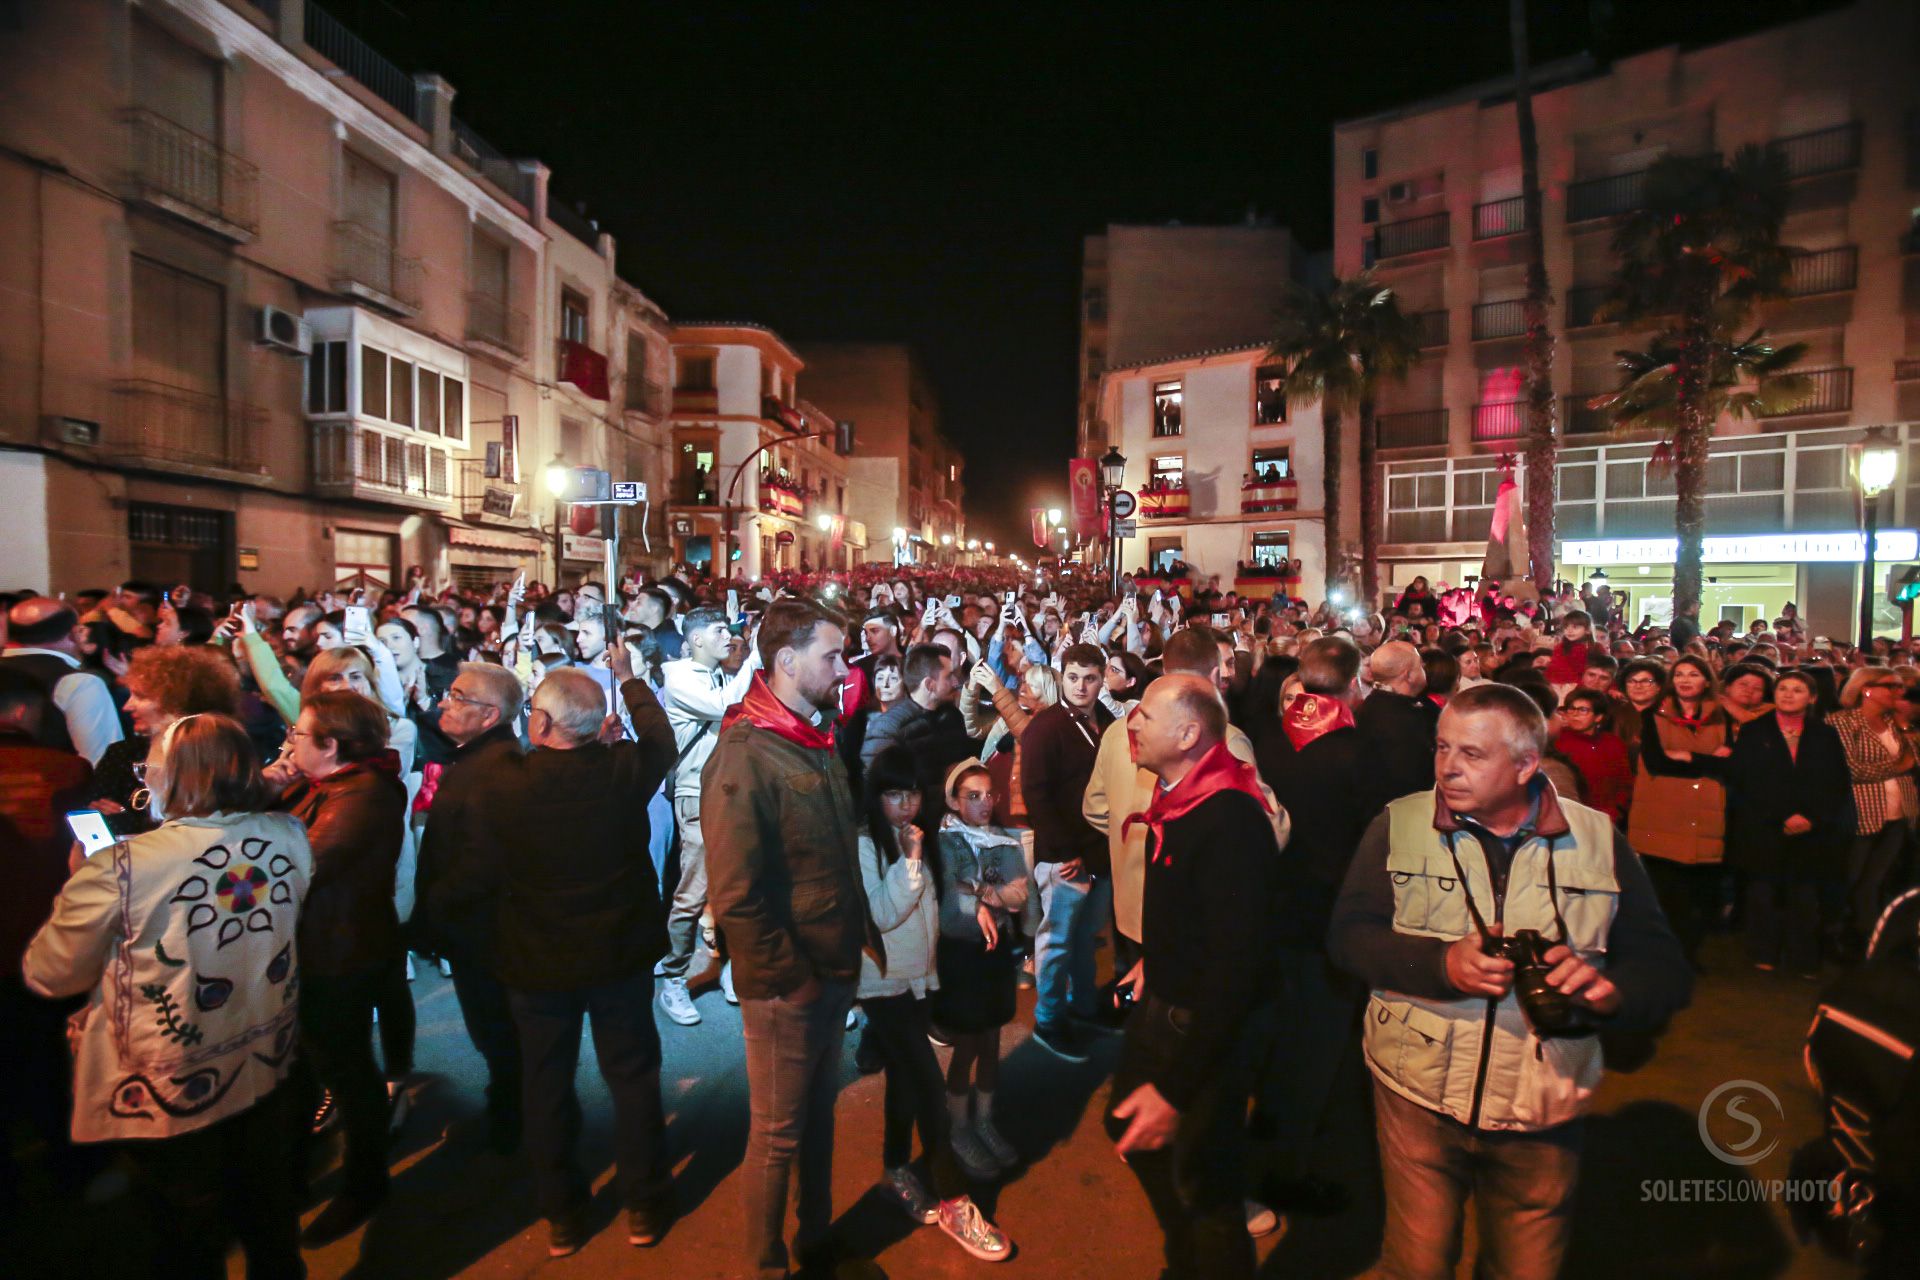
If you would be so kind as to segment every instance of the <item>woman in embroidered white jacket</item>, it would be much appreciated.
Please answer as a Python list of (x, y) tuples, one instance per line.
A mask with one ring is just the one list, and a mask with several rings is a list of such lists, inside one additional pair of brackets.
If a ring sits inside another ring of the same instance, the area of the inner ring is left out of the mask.
[(291, 1089), (282, 1087), (293, 1066), (299, 986), (294, 932), (313, 868), (305, 831), (296, 818), (262, 811), (270, 800), (245, 729), (225, 716), (204, 713), (177, 721), (150, 752), (147, 779), (164, 824), (80, 860), (22, 961), (26, 985), (50, 998), (92, 993), (74, 1019), (75, 1072), (72, 1135), (76, 1142), (124, 1141), (144, 1176), (161, 1246), (185, 1274), (221, 1274), (229, 1239), (238, 1235), (252, 1275), (298, 1274), (298, 1208), (293, 1198)]

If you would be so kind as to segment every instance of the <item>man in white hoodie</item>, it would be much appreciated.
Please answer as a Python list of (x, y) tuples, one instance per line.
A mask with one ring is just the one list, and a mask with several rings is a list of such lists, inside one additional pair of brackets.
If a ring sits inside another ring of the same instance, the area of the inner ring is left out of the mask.
[(705, 848), (700, 819), (701, 772), (717, 740), (725, 711), (744, 697), (759, 660), (751, 656), (730, 679), (721, 666), (733, 642), (725, 615), (717, 609), (697, 608), (685, 617), (684, 657), (663, 663), (660, 696), (675, 736), (678, 759), (666, 782), (679, 832), (679, 878), (668, 914), (669, 951), (656, 968), (662, 979), (658, 1001), (669, 1019), (680, 1025), (696, 1025), (702, 1020), (686, 988), (693, 954), (707, 900)]

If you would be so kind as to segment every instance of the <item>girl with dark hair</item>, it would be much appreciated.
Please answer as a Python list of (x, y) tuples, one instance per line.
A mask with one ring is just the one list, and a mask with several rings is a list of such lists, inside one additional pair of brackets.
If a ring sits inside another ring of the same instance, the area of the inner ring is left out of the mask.
[(1105, 669), (1105, 680), (1100, 700), (1116, 718), (1123, 713), (1123, 709), (1140, 699), (1152, 677), (1144, 659), (1133, 652), (1122, 650), (1110, 654)]
[(1736, 726), (1720, 704), (1715, 677), (1706, 660), (1690, 654), (1677, 658), (1668, 673), (1666, 690), (1655, 705), (1642, 713), (1639, 759), (1629, 823), (1631, 846), (1641, 855), (1665, 911), (1690, 960), (1694, 960), (1716, 907), (1724, 852), (1727, 795), (1723, 784)]

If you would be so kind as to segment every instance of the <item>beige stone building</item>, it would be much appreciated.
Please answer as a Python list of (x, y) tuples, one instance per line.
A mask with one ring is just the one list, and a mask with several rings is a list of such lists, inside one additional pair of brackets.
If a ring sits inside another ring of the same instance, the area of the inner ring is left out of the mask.
[[(1920, 201), (1920, 17), (1906, 0), (1865, 1), (1709, 48), (1661, 48), (1601, 67), (1581, 58), (1535, 69), (1559, 429), (1564, 437), (1557, 500), (1560, 573), (1579, 580), (1602, 570), (1635, 616), (1665, 617), (1671, 607), (1673, 489), (1646, 436), (1614, 436), (1584, 403), (1614, 385), (1613, 351), (1639, 338), (1593, 318), (1614, 267), (1610, 235), (1620, 216), (1639, 206), (1647, 167), (1661, 155), (1731, 154), (1745, 143), (1774, 148), (1794, 179), (1785, 241), (1810, 251), (1796, 263), (1792, 297), (1768, 308), (1763, 321), (1775, 340), (1807, 342), (1814, 392), (1796, 411), (1760, 422), (1721, 423), (1709, 475), (1707, 588), (1702, 620), (1768, 618), (1793, 599), (1822, 631), (1850, 634), (1861, 537), (1845, 451), (1868, 424), (1889, 424), (1906, 447), (1906, 465), (1884, 508), (1881, 562), (1913, 560), (1920, 505), (1920, 271), (1914, 213)], [(1490, 82), (1339, 125), (1334, 132), (1335, 273), (1345, 276), (1371, 264), (1421, 319), (1428, 350), (1412, 378), (1381, 397), (1383, 583), (1404, 584), (1418, 573), (1456, 583), (1479, 566), (1497, 482), (1496, 458), (1521, 448), (1523, 247), (1519, 156), (1510, 83)], [(1357, 512), (1357, 477), (1347, 476), (1347, 512)]]

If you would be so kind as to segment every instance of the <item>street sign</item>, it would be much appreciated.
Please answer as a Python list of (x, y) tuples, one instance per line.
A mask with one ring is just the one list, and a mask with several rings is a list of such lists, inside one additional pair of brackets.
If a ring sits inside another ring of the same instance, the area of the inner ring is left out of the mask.
[(616, 503), (635, 504), (648, 500), (645, 482), (635, 481), (614, 481), (612, 485), (612, 501)]
[(1138, 523), (1133, 520), (1122, 519), (1114, 521), (1113, 536), (1117, 538), (1124, 538), (1138, 535)]
[(604, 557), (606, 550), (606, 540), (597, 536), (563, 533), (563, 559), (570, 561), (598, 561)]
[(1138, 505), (1135, 495), (1129, 491), (1119, 490), (1114, 493), (1110, 500), (1111, 514), (1115, 520), (1125, 521), (1135, 513)]

